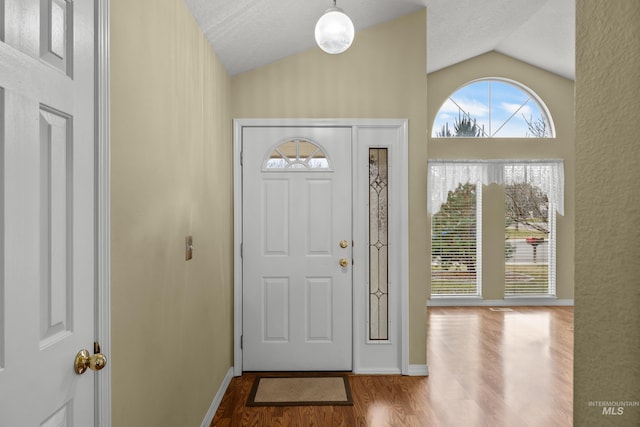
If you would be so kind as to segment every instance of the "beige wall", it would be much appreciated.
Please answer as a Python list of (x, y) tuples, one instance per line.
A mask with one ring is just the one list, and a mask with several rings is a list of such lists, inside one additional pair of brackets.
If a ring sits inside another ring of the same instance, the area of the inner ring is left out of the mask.
[(410, 364), (426, 364), (425, 314), (427, 273), (425, 265), (428, 232), (426, 224), (426, 85), (426, 10), (417, 12), (378, 26), (357, 32), (354, 43), (348, 51), (340, 55), (327, 55), (317, 48), (312, 49), (232, 78), (233, 118), (409, 118), (409, 200), (409, 217), (411, 230), (410, 249)]
[(640, 401), (640, 193), (637, 186), (640, 181), (640, 150), (637, 124), (640, 113), (640, 3), (634, 0), (607, 2), (595, 0), (577, 0), (576, 102), (576, 276), (574, 390), (574, 422), (576, 426), (640, 426), (640, 407), (628, 407), (618, 416), (602, 415), (602, 407), (588, 405), (594, 401)]
[[(428, 151), (430, 159), (519, 159), (523, 158), (564, 159), (565, 169), (565, 216), (558, 216), (557, 229), (557, 296), (561, 299), (574, 299), (574, 268), (575, 166), (574, 85), (572, 81), (495, 52), (490, 52), (428, 75)], [(472, 139), (455, 140), (439, 138), (431, 138), (432, 126), (436, 114), (449, 95), (472, 80), (487, 77), (504, 78), (520, 82), (535, 92), (545, 103), (553, 119), (556, 131), (556, 138), (542, 140), (507, 138), (484, 139), (480, 141)], [(483, 295), (485, 299), (504, 299), (504, 191), (497, 184), (484, 188), (483, 199)]]
[[(232, 361), (232, 179), (230, 79), (199, 30), (182, 0), (111, 0), (112, 167), (111, 171), (112, 265), (111, 281), (113, 426), (199, 426)], [(195, 251), (192, 261), (185, 261), (184, 240), (187, 234), (193, 234)]]

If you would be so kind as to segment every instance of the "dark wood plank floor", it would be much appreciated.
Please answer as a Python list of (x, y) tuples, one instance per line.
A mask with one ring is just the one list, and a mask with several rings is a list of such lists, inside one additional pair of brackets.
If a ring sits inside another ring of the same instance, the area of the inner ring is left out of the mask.
[(246, 401), (256, 374), (248, 374), (233, 379), (214, 418), (212, 426), (372, 426), (513, 427), (567, 427), (572, 425), (573, 309), (568, 307), (516, 307), (507, 312), (474, 307), (448, 307), (444, 308), (429, 308), (427, 316), (429, 377), (350, 375), (350, 381), (354, 402), (353, 406), (277, 407), (245, 407)]

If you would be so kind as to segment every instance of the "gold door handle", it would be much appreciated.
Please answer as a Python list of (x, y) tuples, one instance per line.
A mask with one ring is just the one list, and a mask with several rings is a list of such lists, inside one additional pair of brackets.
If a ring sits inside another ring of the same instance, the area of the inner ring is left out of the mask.
[(339, 265), (342, 267), (347, 267), (348, 265), (348, 259), (346, 258), (341, 258), (339, 262)]
[(344, 240), (341, 240), (339, 244), (342, 249), (343, 247), (343, 249), (348, 247), (348, 241)]
[(81, 350), (77, 353), (74, 364), (74, 371), (79, 375), (84, 373), (88, 369), (95, 371), (99, 371), (105, 367), (107, 363), (106, 357), (100, 351), (100, 347), (98, 342), (94, 342), (94, 354), (90, 355), (88, 350), (84, 349)]

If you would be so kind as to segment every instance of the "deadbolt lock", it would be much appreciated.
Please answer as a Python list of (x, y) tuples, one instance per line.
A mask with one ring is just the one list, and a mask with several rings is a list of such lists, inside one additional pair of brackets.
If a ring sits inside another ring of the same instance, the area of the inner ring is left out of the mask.
[(347, 267), (348, 265), (348, 259), (346, 258), (341, 258), (339, 262), (339, 265), (342, 267)]

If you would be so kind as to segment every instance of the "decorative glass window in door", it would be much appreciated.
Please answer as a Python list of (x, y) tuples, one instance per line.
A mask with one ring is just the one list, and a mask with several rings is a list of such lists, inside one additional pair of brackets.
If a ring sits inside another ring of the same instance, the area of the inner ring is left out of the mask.
[(369, 148), (369, 155), (369, 252), (369, 339), (373, 341), (388, 340), (388, 321), (389, 299), (388, 286), (388, 265), (389, 261), (388, 252), (388, 148)]
[(301, 171), (320, 170), (331, 170), (331, 165), (327, 154), (317, 143), (305, 138), (292, 138), (281, 143), (274, 148), (266, 157), (263, 164), (263, 170), (268, 171), (284, 171), (297, 170)]

